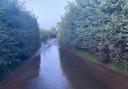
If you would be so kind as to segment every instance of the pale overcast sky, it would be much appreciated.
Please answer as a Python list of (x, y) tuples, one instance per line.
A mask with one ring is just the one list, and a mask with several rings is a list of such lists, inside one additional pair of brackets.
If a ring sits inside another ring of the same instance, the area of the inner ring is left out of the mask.
[(36, 16), (38, 16), (38, 21), (40, 25), (41, 28), (49, 29), (56, 26), (56, 24), (60, 19), (62, 15), (63, 17), (65, 10), (65, 5), (67, 4), (67, 0), (19, 0), (22, 1), (26, 1), (26, 5), (29, 10), (33, 11)]

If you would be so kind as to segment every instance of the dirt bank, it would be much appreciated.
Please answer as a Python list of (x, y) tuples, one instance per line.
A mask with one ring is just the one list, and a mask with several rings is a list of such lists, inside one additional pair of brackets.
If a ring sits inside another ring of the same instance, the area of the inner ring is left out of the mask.
[(89, 71), (87, 72), (91, 74), (89, 75), (92, 75), (96, 78), (103, 82), (105, 84), (109, 86), (113, 89), (128, 89), (128, 75), (121, 73), (117, 71), (111, 69), (102, 64), (97, 64), (88, 60), (89, 59), (84, 58), (76, 53), (70, 50), (67, 50), (63, 48), (63, 50), (61, 47), (61, 55), (67, 56), (68, 60), (68, 61), (73, 60), (71, 61), (76, 63), (75, 67), (76, 66), (82, 67), (80, 68), (81, 70), (79, 71)]
[[(40, 57), (38, 56), (36, 57), (32, 60), (27, 61), (22, 67), (17, 69), (14, 71), (7, 74), (6, 78), (2, 81), (0, 83), (0, 89), (26, 89), (27, 85), (26, 87), (27, 81), (27, 80), (31, 79), (30, 78), (35, 76), (39, 74), (38, 73), (39, 65), (38, 65), (40, 61)], [(31, 71), (32, 70), (34, 71)]]

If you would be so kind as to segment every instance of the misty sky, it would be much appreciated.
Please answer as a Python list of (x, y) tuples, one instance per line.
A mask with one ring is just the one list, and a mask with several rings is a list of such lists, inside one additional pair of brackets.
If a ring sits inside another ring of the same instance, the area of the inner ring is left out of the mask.
[(65, 8), (64, 10), (66, 3), (67, 5), (67, 0), (19, 0), (22, 1), (26, 1), (26, 5), (29, 10), (33, 11), (36, 16), (38, 16), (38, 21), (40, 25), (41, 28), (49, 29), (56, 26), (56, 24), (60, 19), (62, 15), (63, 17), (65, 10)]

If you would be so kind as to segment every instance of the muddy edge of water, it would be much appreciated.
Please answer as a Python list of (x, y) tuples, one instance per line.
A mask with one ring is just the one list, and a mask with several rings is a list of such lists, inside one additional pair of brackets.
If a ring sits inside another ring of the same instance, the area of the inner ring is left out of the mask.
[[(39, 66), (40, 62), (40, 56), (38, 56), (36, 57), (32, 60), (27, 61), (23, 66), (10, 73), (8, 73), (4, 80), (3, 79), (0, 83), (0, 89), (26, 89), (27, 85), (25, 84), (27, 84), (27, 80), (28, 80), (35, 76), (38, 76), (39, 72), (39, 70), (40, 64)], [(31, 71), (32, 70), (34, 71)]]
[[(61, 57), (61, 66), (65, 75), (71, 83), (73, 85), (73, 89), (87, 89), (85, 88), (92, 89), (128, 89), (128, 75), (123, 74), (116, 71), (110, 69), (101, 64), (98, 64), (91, 62), (85, 58), (82, 57), (77, 54), (76, 53), (69, 50), (63, 48), (62, 50), (62, 47), (60, 51)], [(24, 65), (22, 68), (19, 68), (15, 71), (7, 75), (6, 79), (0, 83), (0, 89), (27, 89), (27, 80), (28, 80), (36, 76), (39, 76), (40, 62), (40, 57), (38, 57), (33, 60), (26, 63)]]
[[(86, 70), (87, 72), (87, 69), (89, 73), (98, 79), (102, 80), (101, 81), (114, 89), (128, 89), (128, 75), (118, 72), (108, 68), (108, 67), (105, 66), (101, 64), (97, 64), (92, 62), (85, 58), (84, 58), (76, 53), (70, 50), (68, 50), (64, 48), (60, 48), (61, 56), (67, 56), (67, 58), (72, 60), (73, 61), (71, 62), (76, 61), (77, 65), (78, 63), (80, 68), (81, 65), (81, 71), (85, 71)], [(65, 53), (67, 54), (64, 54)]]

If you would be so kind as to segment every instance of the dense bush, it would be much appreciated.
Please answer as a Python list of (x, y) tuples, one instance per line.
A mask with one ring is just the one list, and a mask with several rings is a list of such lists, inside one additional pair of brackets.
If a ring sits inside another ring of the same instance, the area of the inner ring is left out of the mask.
[(24, 6), (16, 0), (0, 0), (0, 76), (16, 67), (16, 66), (24, 61), (25, 61), (31, 56), (32, 56), (34, 52), (36, 52), (39, 46), (39, 30), (36, 17), (32, 14), (29, 11), (25, 10)]
[(57, 31), (55, 30), (40, 30), (40, 36), (42, 41), (45, 41), (49, 39), (50, 38), (56, 38), (57, 36)]
[(99, 56), (101, 61), (105, 63), (114, 62), (118, 61), (118, 63), (123, 63), (124, 66), (122, 67), (126, 68), (128, 63), (128, 48), (127, 50), (128, 44), (128, 4), (127, 0), (76, 0), (72, 2), (71, 2), (67, 5), (66, 10), (67, 10), (65, 16), (64, 16), (59, 24), (59, 28), (60, 32), (59, 33), (60, 43), (64, 45), (65, 46), (73, 48), (79, 48), (86, 49), (98, 55)]

